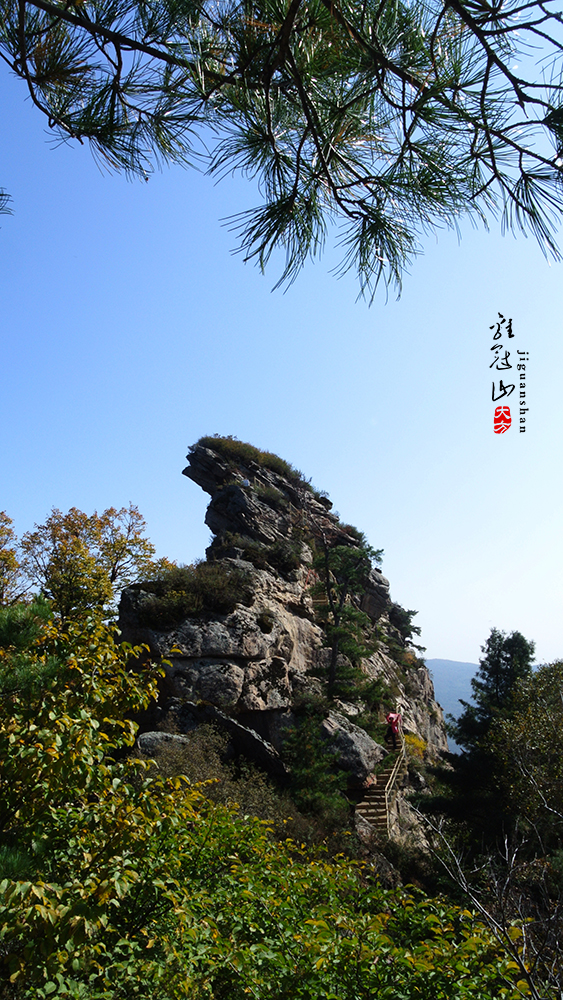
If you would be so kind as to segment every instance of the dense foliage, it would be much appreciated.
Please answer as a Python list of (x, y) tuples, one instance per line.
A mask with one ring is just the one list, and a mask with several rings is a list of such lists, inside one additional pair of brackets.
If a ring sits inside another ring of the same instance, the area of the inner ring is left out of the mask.
[(501, 773), (506, 796), (513, 806), (517, 806), (522, 817), (540, 833), (545, 844), (553, 851), (563, 852), (563, 663), (559, 661), (549, 665), (543, 665), (519, 684), (513, 694), (512, 710), (509, 716), (500, 719), (496, 731), (492, 734), (490, 742), (501, 764)]
[(510, 717), (519, 682), (530, 677), (535, 644), (529, 641), (519, 632), (513, 632), (509, 636), (494, 627), (482, 648), (482, 656), (476, 677), (472, 679), (472, 702), (460, 701), (463, 710), (458, 719), (449, 723), (449, 731), (463, 751), (452, 759), (453, 767), (441, 774), (446, 793), (425, 804), (425, 808), (438, 809), (458, 822), (457, 836), (463, 831), (465, 849), (478, 857), (484, 848), (493, 849), (517, 827), (520, 810), (509, 803), (500, 771), (498, 754), (495, 748), (495, 735), (504, 721)]
[[(418, 893), (380, 890), (366, 866), (306, 856), (296, 843), (274, 843), (266, 824), (209, 801), (184, 778), (161, 779), (132, 752), (136, 728), (130, 717), (154, 697), (159, 672), (150, 665), (130, 667), (132, 652), (93, 619), (62, 626), (40, 620), (27, 650), (21, 650), (21, 624), (15, 609), (6, 609), (0, 677), (0, 787), (2, 802), (0, 829), (0, 965), (6, 998), (59, 996), (87, 1000), (154, 995), (166, 999), (245, 998), (362, 1000), (421, 997), (430, 1000), (483, 1000), (492, 996), (515, 1000), (528, 992), (519, 967), (471, 912)], [(24, 654), (30, 671), (17, 687), (11, 681), (11, 670)], [(44, 669), (54, 660), (59, 672)]]
[(373, 563), (381, 563), (382, 550), (374, 550), (361, 535), (358, 545), (329, 545), (323, 534), (314, 563), (320, 579), (311, 590), (317, 599), (317, 618), (324, 626), (331, 651), (328, 669), (328, 692), (333, 694), (337, 679), (337, 667), (339, 654), (343, 654), (355, 663), (369, 654), (377, 647), (371, 620), (357, 605), (356, 601), (365, 591), (367, 579)]
[(154, 546), (145, 536), (146, 523), (137, 508), (131, 503), (128, 508), (117, 509), (113, 508), (89, 516), (73, 507), (66, 515), (55, 509), (43, 525), (36, 525), (34, 531), (27, 532), (22, 538), (23, 568), (29, 578), (52, 602), (55, 609), (63, 620), (73, 614), (106, 607), (118, 598), (121, 589), (129, 583), (154, 570)]
[(153, 561), (155, 548), (145, 535), (146, 524), (137, 507), (131, 504), (126, 508), (110, 508), (102, 512), (88, 515), (74, 507), (65, 514), (54, 508), (44, 523), (25, 533), (19, 542), (16, 537), (11, 520), (5, 512), (0, 512), (0, 607), (12, 604), (35, 586), (49, 601), (61, 620), (103, 609), (111, 613), (123, 587), (139, 579), (170, 569), (172, 565), (166, 560)]
[(301, 565), (302, 543), (295, 531), (292, 538), (280, 538), (269, 545), (252, 539), (248, 536), (230, 532), (224, 532), (214, 539), (210, 548), (211, 558), (220, 559), (224, 556), (240, 555), (244, 560), (253, 564), (256, 568), (263, 569), (271, 568), (287, 578)]
[(22, 585), (19, 562), (16, 549), (17, 541), (11, 518), (4, 511), (0, 511), (0, 607), (10, 604), (22, 597), (25, 592), (25, 586)]
[(449, 891), (476, 907), (498, 938), (510, 943), (510, 922), (520, 920), (531, 972), (530, 986), (534, 999), (560, 995), (563, 988), (563, 802), (561, 796), (562, 769), (563, 673), (560, 662), (531, 669), (534, 645), (517, 632), (507, 635), (494, 628), (484, 646), (479, 672), (473, 683), (473, 704), (463, 702), (464, 711), (452, 730), (462, 736), (463, 752), (451, 758), (452, 767), (434, 770), (444, 794), (432, 796), (419, 806), (436, 817), (430, 821), (430, 836), (436, 856), (449, 879)]

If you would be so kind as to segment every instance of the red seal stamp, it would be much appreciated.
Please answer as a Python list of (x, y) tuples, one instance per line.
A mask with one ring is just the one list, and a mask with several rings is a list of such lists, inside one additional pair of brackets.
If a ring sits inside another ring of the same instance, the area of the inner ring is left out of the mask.
[(495, 408), (494, 415), (494, 434), (500, 434), (505, 433), (511, 425), (512, 419), (511, 421), (510, 406), (499, 406)]

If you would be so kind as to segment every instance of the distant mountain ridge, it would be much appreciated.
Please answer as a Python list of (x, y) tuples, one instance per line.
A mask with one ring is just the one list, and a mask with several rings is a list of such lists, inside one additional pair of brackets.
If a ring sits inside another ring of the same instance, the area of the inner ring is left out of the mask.
[[(455, 661), (443, 659), (426, 659), (425, 663), (430, 672), (433, 679), (436, 699), (443, 709), (445, 715), (451, 714), (456, 719), (461, 713), (462, 707), (459, 703), (460, 698), (469, 702), (472, 693), (471, 680), (476, 674), (480, 664), (461, 661)], [(454, 752), (459, 749), (450, 736), (448, 740), (450, 750)]]

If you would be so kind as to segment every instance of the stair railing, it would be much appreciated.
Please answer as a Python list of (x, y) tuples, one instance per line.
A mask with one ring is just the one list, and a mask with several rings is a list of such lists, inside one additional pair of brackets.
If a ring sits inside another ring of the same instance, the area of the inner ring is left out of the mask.
[(406, 764), (406, 748), (402, 720), (399, 720), (399, 732), (400, 746), (394, 766), (388, 779), (385, 788), (385, 801), (387, 828), (387, 835), (390, 839), (391, 831), (390, 813), (391, 799), (400, 770), (405, 762)]

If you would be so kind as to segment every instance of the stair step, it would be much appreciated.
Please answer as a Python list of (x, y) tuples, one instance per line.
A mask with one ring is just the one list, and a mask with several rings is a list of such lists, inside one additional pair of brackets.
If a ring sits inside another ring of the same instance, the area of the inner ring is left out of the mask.
[(396, 755), (393, 762), (376, 776), (376, 783), (365, 790), (363, 799), (355, 806), (355, 811), (363, 820), (376, 829), (387, 831), (388, 823), (386, 788), (394, 771), (397, 779), (402, 778), (406, 772), (407, 768), (406, 762), (403, 756), (397, 768), (398, 759)]

